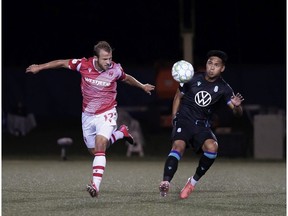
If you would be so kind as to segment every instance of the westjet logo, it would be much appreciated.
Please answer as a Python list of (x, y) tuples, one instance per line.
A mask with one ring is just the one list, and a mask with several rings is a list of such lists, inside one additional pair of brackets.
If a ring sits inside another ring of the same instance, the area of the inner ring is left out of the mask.
[(99, 86), (109, 86), (112, 84), (110, 82), (106, 82), (98, 80), (96, 80), (89, 78), (85, 77), (85, 79), (84, 77), (85, 81), (96, 85)]

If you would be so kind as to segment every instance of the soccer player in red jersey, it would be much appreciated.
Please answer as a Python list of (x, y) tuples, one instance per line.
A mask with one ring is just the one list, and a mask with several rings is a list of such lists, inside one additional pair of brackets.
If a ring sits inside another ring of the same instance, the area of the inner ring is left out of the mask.
[(112, 143), (119, 139), (124, 139), (133, 144), (133, 138), (129, 133), (127, 127), (123, 124), (117, 131), (116, 128), (117, 112), (116, 108), (117, 104), (116, 98), (117, 94), (117, 81), (122, 81), (128, 84), (139, 88), (151, 95), (151, 91), (154, 91), (155, 86), (148, 84), (143, 84), (132, 76), (125, 73), (120, 64), (115, 63), (112, 59), (112, 47), (105, 41), (99, 41), (94, 47), (94, 56), (87, 59), (86, 58), (76, 59), (56, 60), (41, 64), (33, 64), (26, 69), (26, 73), (31, 73), (35, 74), (43, 70), (48, 69), (64, 68), (77, 71), (81, 74), (81, 89), (83, 98), (82, 107), (82, 130), (85, 143), (90, 153), (94, 156), (93, 165), (93, 176), (90, 184), (87, 185), (87, 190), (92, 197), (97, 197), (99, 192), (100, 186), (105, 168), (106, 164), (106, 158), (105, 153), (107, 148)]

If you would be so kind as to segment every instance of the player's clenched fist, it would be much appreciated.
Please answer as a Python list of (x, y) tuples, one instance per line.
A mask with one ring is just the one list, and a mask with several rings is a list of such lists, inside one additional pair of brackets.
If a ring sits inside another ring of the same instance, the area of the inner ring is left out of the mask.
[(30, 65), (26, 70), (26, 73), (30, 73), (28, 72), (34, 73), (34, 74), (39, 72), (40, 70), (40, 69), (39, 65), (35, 64)]

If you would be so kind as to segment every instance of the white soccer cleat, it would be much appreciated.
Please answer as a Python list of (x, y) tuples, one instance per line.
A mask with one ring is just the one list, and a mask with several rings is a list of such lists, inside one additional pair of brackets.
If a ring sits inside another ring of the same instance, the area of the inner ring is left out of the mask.
[(169, 190), (170, 184), (168, 181), (162, 181), (160, 184), (159, 188), (160, 192), (160, 196), (165, 197), (166, 197)]

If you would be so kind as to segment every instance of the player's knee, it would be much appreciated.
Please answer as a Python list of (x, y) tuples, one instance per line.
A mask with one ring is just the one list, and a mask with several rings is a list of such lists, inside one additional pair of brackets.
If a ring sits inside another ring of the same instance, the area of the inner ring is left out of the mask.
[(96, 141), (94, 151), (106, 151), (109, 141), (108, 143), (107, 139), (105, 140), (98, 140)]
[(213, 152), (217, 152), (218, 150), (218, 144), (215, 140), (209, 139), (208, 141), (207, 139), (202, 147), (203, 151), (206, 152), (204, 151)]
[(181, 140), (177, 140), (176, 142), (175, 140), (172, 146), (172, 150), (175, 151), (179, 152), (182, 156), (185, 150), (185, 142)]

